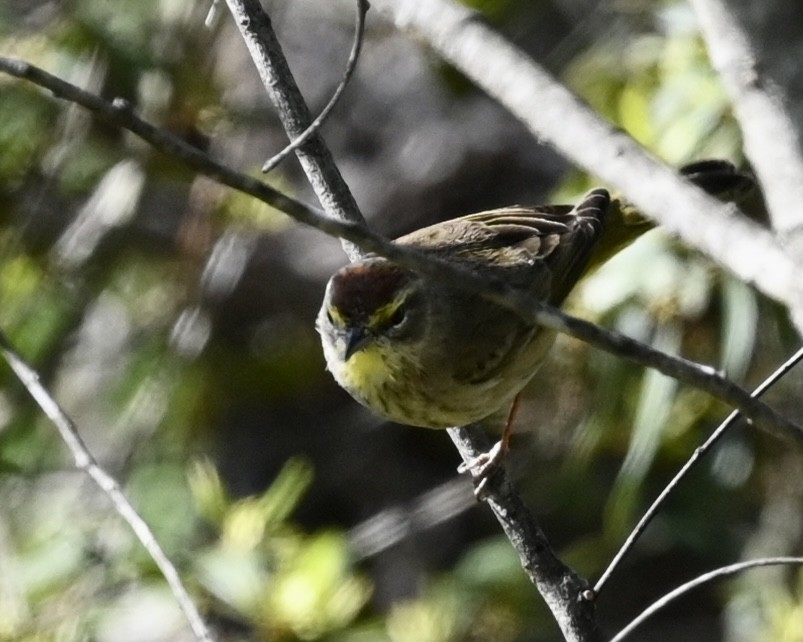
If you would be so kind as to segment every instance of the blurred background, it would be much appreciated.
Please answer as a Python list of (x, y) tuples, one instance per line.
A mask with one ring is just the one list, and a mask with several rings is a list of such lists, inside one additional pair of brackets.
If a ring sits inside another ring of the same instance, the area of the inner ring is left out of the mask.
[[(387, 424), (353, 402), (327, 375), (313, 323), (327, 277), (346, 260), (337, 242), (193, 173), (130, 135), (25, 83), (0, 76), (0, 325), (68, 411), (101, 464), (116, 476), (154, 530), (223, 641), (324, 640), (342, 642), (542, 641), (560, 635), (488, 509), (472, 500), (470, 481), (455, 474), (459, 457), (444, 433)], [(517, 203), (571, 202), (594, 181), (536, 142), (512, 117), (417, 41), (397, 32), (372, 10), (357, 74), (322, 132), (361, 208), (376, 230), (391, 236), (460, 214)], [(596, 579), (651, 499), (729, 410), (706, 395), (563, 337), (525, 395), (509, 464), (526, 499), (563, 559), (588, 578)], [(5, 364), (0, 367), (0, 640), (133, 642), (191, 640), (178, 609), (153, 564), (104, 496), (73, 466), (65, 447)], [(208, 0), (0, 0), (0, 55), (20, 57), (105, 98), (126, 97), (143, 116), (242, 171), (253, 173), (287, 141), (223, 3), (211, 28), (204, 27)], [(470, 0), (491, 23), (670, 165), (716, 156), (743, 166), (740, 135), (687, 3), (677, 0)], [(610, 634), (675, 585), (713, 567), (762, 555), (801, 554), (803, 466), (800, 450), (741, 424), (690, 474), (598, 600), (601, 623)], [(669, 351), (714, 365), (748, 388), (756, 385), (800, 344), (783, 309), (656, 230), (581, 283), (567, 304), (569, 311)], [(701, 589), (663, 612), (632, 638), (642, 640), (803, 641), (803, 574), (775, 567)], [(346, 1), (274, 0), (265, 4), (312, 111), (323, 108), (342, 74), (352, 39), (354, 7)], [(796, 0), (740, 4), (795, 107), (800, 111), (800, 65), (803, 31)], [(314, 204), (298, 164), (292, 158), (265, 179), (274, 187)], [(800, 419), (801, 373), (793, 372), (767, 396), (776, 407)]]

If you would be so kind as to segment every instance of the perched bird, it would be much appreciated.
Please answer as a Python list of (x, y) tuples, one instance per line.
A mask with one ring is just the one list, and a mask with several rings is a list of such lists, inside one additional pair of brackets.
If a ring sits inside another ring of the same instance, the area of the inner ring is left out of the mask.
[[(511, 311), (476, 295), (401, 267), (381, 257), (369, 257), (339, 269), (329, 281), (317, 322), (327, 366), (338, 383), (362, 404), (394, 422), (429, 428), (444, 428), (472, 423), (508, 413), (519, 393), (535, 373), (554, 341), (555, 332), (526, 322)], [(561, 304), (582, 275), (653, 225), (617, 198), (612, 200), (607, 190), (599, 188), (589, 191), (575, 206), (508, 207), (465, 216), (420, 229), (394, 241), (400, 245), (411, 247), (461, 266), (478, 274), (502, 281), (554, 306)], [(752, 188), (753, 181), (724, 161), (703, 161), (681, 169), (686, 176), (708, 191), (733, 200)]]

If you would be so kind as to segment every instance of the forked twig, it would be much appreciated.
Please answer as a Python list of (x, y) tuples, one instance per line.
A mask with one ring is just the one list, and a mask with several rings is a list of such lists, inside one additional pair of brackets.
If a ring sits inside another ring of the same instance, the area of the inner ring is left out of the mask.
[[(272, 27), (271, 20), (258, 0), (226, 0), (227, 5), (241, 34), (267, 94), (289, 138), (293, 140), (302, 135), (313, 120), (308, 108), (291, 72), (280, 43)], [(318, 130), (314, 130), (303, 144), (298, 146), (295, 153), (310, 184), (328, 217), (350, 225), (363, 224), (364, 219), (328, 148)], [(362, 256), (361, 251), (346, 237), (340, 237), (349, 260), (354, 260)]]

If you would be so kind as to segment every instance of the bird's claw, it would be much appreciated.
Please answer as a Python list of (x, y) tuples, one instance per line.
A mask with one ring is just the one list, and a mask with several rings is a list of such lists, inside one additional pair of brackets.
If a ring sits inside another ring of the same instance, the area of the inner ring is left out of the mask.
[(488, 452), (483, 453), (472, 459), (461, 463), (457, 470), (460, 474), (468, 472), (472, 475), (475, 497), (479, 500), (483, 500), (486, 496), (488, 481), (491, 477), (500, 467), (507, 448), (503, 441), (498, 441), (494, 445)]

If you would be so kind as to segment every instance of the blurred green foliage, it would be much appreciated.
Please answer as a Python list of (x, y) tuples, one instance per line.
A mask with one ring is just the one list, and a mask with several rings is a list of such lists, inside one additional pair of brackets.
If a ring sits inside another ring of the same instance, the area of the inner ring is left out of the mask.
[(232, 502), (228, 499), (214, 468), (208, 464), (198, 464), (190, 479), (199, 508), (219, 534), (217, 540), (200, 553), (195, 561), (202, 584), (232, 612), (232, 617), (241, 619), (257, 629), (259, 639), (272, 640), (295, 639), (318, 639), (351, 623), (370, 595), (369, 584), (351, 571), (347, 543), (342, 534), (325, 531), (306, 537), (287, 521), (312, 480), (312, 472), (308, 464), (298, 460), (290, 460), (264, 495)]
[[(367, 430), (365, 417), (327, 381), (312, 324), (335, 243), (292, 235), (296, 228), (277, 212), (197, 177), (121, 131), (27, 84), (0, 76), (0, 325), (67, 409), (100, 462), (118, 477), (179, 569), (209, 620), (224, 640), (326, 640), (336, 642), (516, 641), (556, 639), (554, 623), (520, 570), (517, 558), (481, 507), (433, 534), (414, 533), (378, 561), (355, 559), (347, 529), (385, 507), (401, 506), (455, 473), (452, 453), (418, 431)], [(56, 436), (6, 367), (0, 371), (0, 641), (186, 640), (184, 621), (156, 568), (100, 493), (73, 467)], [(535, 425), (520, 482), (563, 556), (582, 573), (597, 575), (645, 506), (727, 410), (703, 394), (563, 339), (523, 404), (521, 426)], [(236, 62), (245, 55), (224, 14), (210, 30), (201, 26), (209, 3), (152, 0), (135, 3), (77, 1), (0, 4), (0, 53), (21, 57), (105, 97), (124, 96), (153, 121), (248, 172), (284, 142), (257, 86)], [(570, 19), (560, 3), (505, 0), (468, 2), (521, 42), (555, 38), (548, 16), (562, 15), (567, 43), (592, 20), (594, 38), (554, 50), (577, 53), (552, 63), (588, 102), (672, 165), (710, 156), (741, 162), (741, 138), (686, 4), (676, 2), (627, 3)], [(672, 352), (717, 365), (737, 380), (755, 384), (786, 354), (794, 339), (782, 310), (656, 230), (598, 271), (577, 288), (570, 311)], [(610, 629), (689, 574), (750, 554), (793, 552), (799, 545), (794, 507), (802, 476), (794, 454), (748, 430), (737, 430), (678, 492), (599, 607)], [(446, 92), (424, 55), (415, 73), (427, 77), (433, 93), (393, 92), (368, 63), (412, 59), (408, 49), (382, 59), (393, 43), (380, 29), (364, 52), (368, 83), (328, 126), (346, 171), (379, 214), (449, 202), (459, 175), (487, 190), (500, 181), (478, 181), (498, 164), (507, 176), (534, 146), (527, 136), (508, 137), (502, 146), (520, 145), (505, 162), (489, 163), (481, 148), (448, 151), (462, 160), (437, 185), (406, 180), (402, 168), (417, 128), (443, 103), (449, 112), (430, 131), (446, 129), (479, 110), (484, 127), (492, 116), (476, 92)], [(753, 640), (802, 640), (800, 583), (781, 573), (755, 581), (740, 580), (671, 616), (705, 634), (750, 618)], [(348, 39), (349, 19), (321, 18), (309, 7), (297, 20), (301, 32)], [(297, 67), (336, 77), (335, 55), (325, 51), (326, 65), (304, 61), (316, 38), (286, 38)], [(364, 136), (398, 104), (411, 131), (381, 144)], [(554, 193), (555, 201), (571, 201), (595, 179), (571, 173)], [(308, 193), (292, 165), (268, 179), (289, 194)], [(793, 411), (797, 378), (776, 396)]]

